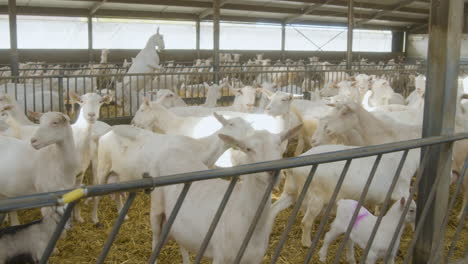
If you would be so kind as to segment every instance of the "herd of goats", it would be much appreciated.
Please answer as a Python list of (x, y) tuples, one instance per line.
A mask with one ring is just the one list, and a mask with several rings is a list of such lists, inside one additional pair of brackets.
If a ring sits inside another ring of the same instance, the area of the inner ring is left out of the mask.
[[(159, 32), (150, 38), (146, 47), (137, 56), (119, 82), (123, 93), (119, 97), (117, 84), (100, 89), (85, 88), (68, 90), (63, 96), (69, 104), (80, 106), (75, 122), (52, 106), (52, 100), (42, 100), (43, 105), (29, 105), (28, 95), (32, 93), (34, 98), (43, 98), (46, 90), (51, 93), (57, 92), (52, 83), (42, 90), (25, 78), (25, 83), (0, 83), (0, 197), (5, 198), (75, 188), (81, 185), (88, 168), (92, 184), (114, 183), (140, 179), (145, 172), (154, 177), (282, 159), (284, 155), (303, 156), (412, 139), (421, 137), (426, 79), (424, 75), (413, 76), (408, 83), (414, 89), (409, 95), (396, 92), (388, 76), (365, 74), (322, 75), (321, 80), (302, 78), (296, 82), (291, 81), (293, 70), (280, 76), (256, 74), (253, 82), (223, 78), (219, 84), (199, 84), (207, 101), (202, 105), (187, 105), (184, 100), (193, 84), (184, 79), (184, 93), (179, 83), (167, 82), (162, 86), (150, 78), (132, 80), (131, 73), (153, 73), (161, 68), (155, 47), (164, 48), (163, 37)], [(301, 224), (303, 246), (310, 247), (314, 221), (331, 198), (344, 167), (348, 166), (346, 177), (338, 194), (335, 217), (319, 252), (320, 261), (326, 262), (328, 246), (352, 224), (351, 236), (347, 246), (347, 261), (354, 263), (354, 245), (365, 248), (377, 216), (366, 209), (381, 205), (384, 201), (402, 156), (402, 151), (383, 155), (355, 223), (350, 222), (375, 160), (373, 157), (355, 159), (351, 164), (341, 161), (319, 165), (301, 207), (304, 214)], [(265, 190), (283, 180), (282, 195), (273, 203), (268, 200), (241, 263), (261, 263), (269, 244), (269, 238), (277, 215), (295, 203), (308, 177), (311, 166), (283, 170), (279, 176), (266, 172), (240, 176), (204, 254), (215, 263), (233, 263)], [(169, 237), (179, 245), (184, 263), (190, 263), (189, 252), (196, 253), (201, 245), (221, 200), (230, 183), (220, 178), (192, 183), (186, 198), (170, 230)], [(37, 263), (64, 209), (59, 208), (42, 208), (43, 220), (20, 225), (16, 212), (9, 212), (10, 227), (0, 228), (0, 263)], [(368, 255), (367, 263), (374, 263), (385, 255), (400, 218), (410, 225), (415, 221), (416, 205), (410, 195), (413, 177), (420, 164), (420, 149), (409, 151), (391, 196), (393, 204), (385, 214)], [(173, 209), (184, 184), (156, 188), (151, 194), (150, 218), (154, 248), (161, 235), (161, 228)], [(131, 125), (109, 125), (99, 120), (102, 104), (128, 104), (134, 98)], [(459, 76), (455, 132), (468, 131), (468, 77)], [(468, 152), (468, 139), (454, 143), (451, 181), (456, 181)], [(226, 90), (235, 98), (231, 106), (219, 106), (218, 102)], [(99, 197), (95, 197), (91, 215), (93, 223), (99, 224)], [(272, 63), (259, 57), (248, 62), (264, 71)], [(239, 56), (222, 54), (222, 63), (239, 64)], [(463, 209), (468, 199), (468, 178), (464, 177)], [(84, 222), (78, 206), (73, 211), (73, 220), (79, 223)], [(122, 199), (126, 194), (115, 194), (114, 198), (119, 212), (123, 206)], [(399, 247), (400, 230), (396, 245), (391, 252), (392, 264)], [(314, 89), (305, 89), (301, 83), (315, 82)], [(301, 92), (311, 92), (310, 100), (301, 99)], [(146, 88), (155, 92), (153, 101), (146, 94)], [(291, 68), (302, 67), (299, 62), (288, 62)], [(195, 64), (206, 64), (210, 73), (209, 60)], [(107, 52), (103, 52), (102, 63), (106, 62)], [(402, 216), (408, 203), (409, 209), (406, 215)], [(180, 69), (206, 70), (197, 67)], [(75, 89), (80, 79), (75, 79)], [(389, 62), (383, 68), (393, 66)], [(82, 78), (84, 84), (89, 78)]]

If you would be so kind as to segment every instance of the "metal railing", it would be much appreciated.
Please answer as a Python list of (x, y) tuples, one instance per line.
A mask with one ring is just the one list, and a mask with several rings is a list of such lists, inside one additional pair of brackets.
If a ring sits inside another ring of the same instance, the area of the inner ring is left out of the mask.
[[(206, 98), (207, 91), (203, 83), (213, 82), (217, 75), (220, 80), (226, 80), (232, 87), (240, 87), (244, 85), (254, 85), (268, 82), (276, 84), (279, 90), (307, 96), (317, 89), (323, 88), (325, 84), (332, 80), (343, 80), (355, 74), (362, 73), (384, 76), (389, 80), (395, 91), (407, 95), (415, 87), (408, 76), (419, 73), (417, 69), (394, 69), (390, 70), (378, 69), (347, 70), (339, 68), (328, 70), (321, 69), (317, 66), (282, 66), (274, 67), (248, 66), (222, 66), (219, 73), (212, 72), (209, 67), (166, 68), (157, 73), (145, 74), (91, 74), (79, 75), (63, 73), (58, 75), (42, 76), (0, 77), (0, 93), (6, 93), (18, 100), (25, 110), (36, 111), (61, 111), (69, 114), (73, 112), (68, 100), (69, 92), (73, 91), (78, 94), (89, 92), (110, 93), (114, 94), (114, 105), (103, 107), (102, 117), (107, 121), (124, 120), (133, 115), (145, 96), (154, 99), (154, 93), (160, 89), (170, 89), (176, 92), (189, 104), (202, 104)], [(219, 102), (224, 106), (233, 100), (234, 93), (225, 86), (222, 91), (222, 96)]]
[[(437, 184), (447, 175), (439, 174), (430, 192), (428, 197), (419, 197), (418, 192), (418, 184), (429, 159), (428, 154), (432, 147), (441, 144), (450, 144), (455, 141), (468, 138), (468, 133), (462, 133), (451, 136), (443, 136), (411, 140), (393, 143), (351, 149), (335, 152), (318, 154), (245, 165), (224, 169), (218, 169), (186, 173), (152, 178), (142, 176), (140, 180), (110, 184), (83, 187), (82, 196), (77, 200), (71, 200), (55, 231), (52, 236), (40, 262), (46, 263), (52, 252), (74, 207), (80, 199), (120, 192), (130, 192), (124, 207), (120, 212), (111, 232), (108, 236), (97, 262), (103, 264), (107, 255), (127, 213), (133, 202), (137, 191), (144, 190), (151, 190), (177, 184), (183, 184), (183, 188), (171, 213), (164, 224), (157, 244), (153, 249), (149, 262), (156, 260), (167, 239), (172, 225), (177, 217), (192, 182), (222, 178), (227, 179), (232, 178), (215, 214), (194, 263), (199, 263), (212, 236), (228, 201), (238, 180), (238, 176), (252, 177), (251, 173), (268, 172), (275, 172), (269, 175), (274, 179), (278, 178), (281, 170), (296, 167), (311, 166), (310, 172), (302, 188), (279, 241), (274, 245), (275, 251), (270, 263), (277, 263), (291, 228), (296, 219), (317, 170), (321, 164), (340, 161), (346, 161), (339, 179), (326, 208), (323, 212), (319, 226), (313, 237), (312, 244), (303, 263), (310, 263), (329, 219), (330, 214), (345, 178), (349, 167), (354, 159), (376, 156), (376, 158), (361, 194), (357, 206), (332, 263), (339, 263), (341, 254), (348, 239), (354, 222), (369, 190), (382, 157), (388, 153), (403, 152), (401, 158), (382, 206), (381, 212), (385, 212), (389, 207), (392, 193), (396, 185), (410, 149), (422, 149), (421, 161), (410, 191), (410, 196), (426, 200), (422, 213), (417, 222), (409, 247), (406, 252), (403, 263), (409, 263), (415, 249), (415, 243), (421, 233), (429, 230), (422, 230), (420, 224), (424, 220), (434, 201), (434, 197)], [(16, 210), (37, 208), (47, 206), (57, 206), (63, 204), (63, 196), (71, 190), (65, 190), (52, 193), (45, 193), (0, 200), (0, 214)], [(436, 240), (435, 249), (442, 249), (444, 254), (432, 256), (431, 263), (447, 263), (452, 257), (455, 246), (460, 236), (467, 235), (462, 231), (468, 209), (468, 204), (464, 209), (461, 219), (457, 224), (457, 229), (453, 237), (440, 237)], [(266, 186), (259, 206), (240, 247), (232, 250), (237, 250), (237, 256), (234, 263), (242, 263), (242, 257), (256, 228), (257, 223), (265, 206), (269, 206), (269, 202), (275, 179)], [(446, 210), (446, 214), (440, 230), (446, 229), (450, 215), (464, 179), (468, 165), (466, 161)], [(396, 244), (399, 232), (403, 227), (404, 221), (410, 205), (411, 199), (407, 199), (404, 209), (385, 255), (385, 264), (390, 260), (392, 249)], [(362, 253), (361, 264), (366, 260), (384, 213), (381, 213), (378, 217), (369, 240)], [(447, 239), (452, 242), (448, 248), (441, 245)]]

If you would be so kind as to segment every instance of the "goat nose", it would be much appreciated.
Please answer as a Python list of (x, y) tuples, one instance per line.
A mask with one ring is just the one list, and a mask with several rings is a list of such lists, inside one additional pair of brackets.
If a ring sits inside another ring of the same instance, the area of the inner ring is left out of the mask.
[(31, 144), (33, 144), (37, 142), (37, 139), (35, 138), (31, 138)]
[(95, 117), (96, 114), (94, 113), (88, 113), (88, 116), (91, 117)]

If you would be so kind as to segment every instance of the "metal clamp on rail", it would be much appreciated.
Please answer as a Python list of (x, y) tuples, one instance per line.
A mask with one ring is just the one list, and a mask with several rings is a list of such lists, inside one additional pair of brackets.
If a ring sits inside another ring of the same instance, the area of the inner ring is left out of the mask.
[[(149, 194), (147, 195), (151, 194), (151, 192), (156, 188), (153, 187), (151, 188), (144, 189), (145, 194)], [(146, 172), (144, 173), (143, 173), (142, 177), (145, 178), (153, 178), (148, 174), (150, 173)]]
[(86, 186), (83, 186), (79, 188), (69, 192), (63, 195), (62, 198), (59, 198), (58, 201), (61, 204), (67, 204), (78, 200), (86, 196), (88, 192)]

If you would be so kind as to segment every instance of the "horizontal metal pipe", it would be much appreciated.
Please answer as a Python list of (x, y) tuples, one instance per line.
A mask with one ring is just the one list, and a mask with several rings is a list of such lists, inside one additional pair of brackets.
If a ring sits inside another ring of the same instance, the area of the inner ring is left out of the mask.
[[(115, 192), (130, 191), (168, 185), (184, 183), (190, 181), (196, 181), (207, 180), (217, 178), (225, 178), (239, 175), (278, 170), (288, 168), (305, 166), (345, 160), (365, 157), (427, 146), (460, 140), (468, 138), (468, 133), (461, 133), (451, 136), (441, 136), (424, 138), (379, 145), (369, 146), (334, 152), (324, 153), (265, 162), (249, 164), (228, 168), (194, 172), (164, 176), (110, 184), (87, 186), (87, 197), (103, 195)], [(7, 212), (13, 210), (37, 208), (38, 207), (56, 205), (58, 196), (64, 192), (55, 192), (54, 195), (47, 193), (32, 196), (11, 198), (0, 200), (0, 213)]]

